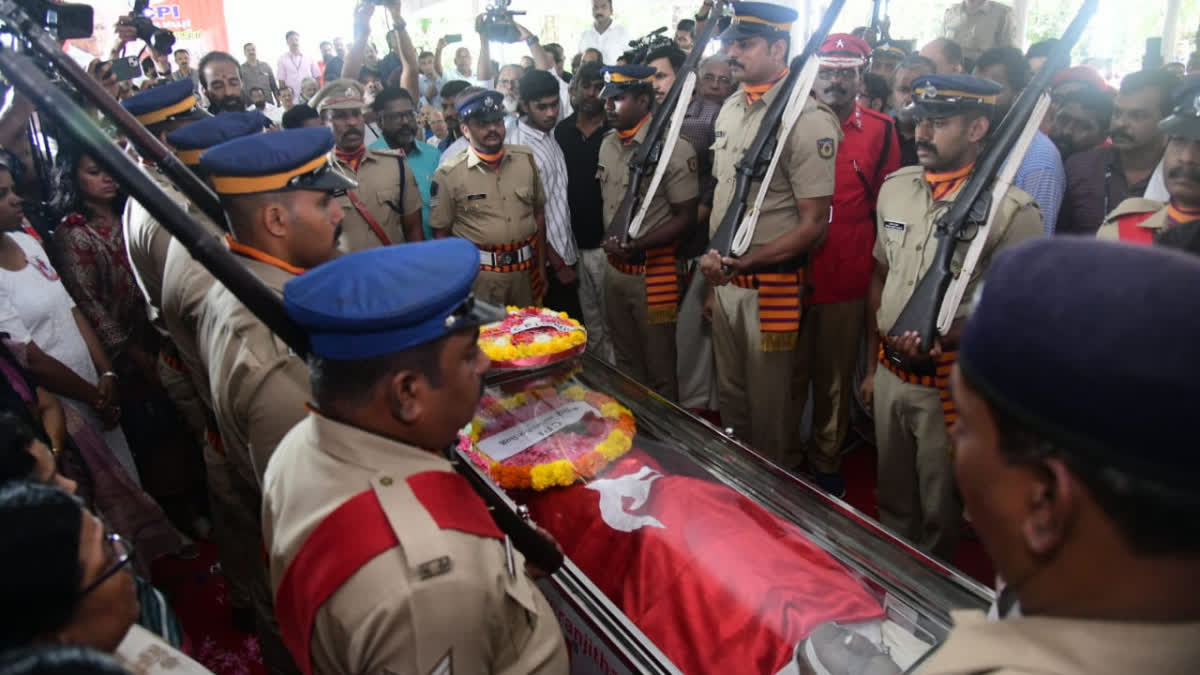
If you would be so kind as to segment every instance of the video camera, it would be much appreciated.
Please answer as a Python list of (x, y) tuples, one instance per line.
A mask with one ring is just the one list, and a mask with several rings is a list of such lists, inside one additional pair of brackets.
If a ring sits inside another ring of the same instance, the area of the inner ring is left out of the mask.
[(175, 43), (175, 37), (171, 31), (155, 26), (146, 13), (150, 0), (136, 0), (130, 14), (123, 17), (119, 20), (120, 25), (132, 26), (136, 29), (138, 38), (161, 54), (170, 54)]
[(520, 31), (516, 26), (513, 17), (526, 14), (522, 11), (508, 10), (511, 0), (491, 0), (482, 23), (482, 33), (488, 41), (502, 43), (514, 43), (521, 40)]
[(629, 41), (630, 50), (624, 53), (623, 57), (631, 64), (637, 64), (644, 63), (648, 55), (656, 49), (674, 44), (673, 39), (664, 35), (668, 31), (668, 27), (663, 26), (642, 37)]
[(48, 0), (19, 0), (18, 4), (29, 14), (31, 19), (37, 22), (59, 40), (91, 38), (93, 31), (93, 9), (90, 5), (77, 3), (55, 2)]

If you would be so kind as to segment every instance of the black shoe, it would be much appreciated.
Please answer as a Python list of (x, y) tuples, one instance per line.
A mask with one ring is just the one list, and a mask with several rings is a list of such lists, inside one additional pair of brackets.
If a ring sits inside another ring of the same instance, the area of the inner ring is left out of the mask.
[(835, 498), (841, 499), (845, 497), (846, 493), (846, 488), (844, 480), (840, 473), (826, 473), (818, 471), (814, 473), (814, 480), (822, 489)]

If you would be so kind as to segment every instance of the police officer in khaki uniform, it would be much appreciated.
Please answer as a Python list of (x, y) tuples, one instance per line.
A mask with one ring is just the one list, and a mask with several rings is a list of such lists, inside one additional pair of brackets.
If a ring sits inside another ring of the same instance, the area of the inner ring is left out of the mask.
[[(479, 272), (478, 251), (469, 241), (452, 239), (353, 253), (288, 283), (283, 298), (290, 316), (310, 332), (314, 410), (281, 441), (264, 479), (264, 526), (277, 612), (285, 641), (303, 673), (346, 673), (547, 675), (568, 673), (568, 652), (552, 609), (524, 570), (523, 557), (510, 549), (483, 502), (441, 454), (474, 413), (489, 362), (477, 345), (480, 325), (504, 318), (503, 309), (475, 299), (469, 292)], [(392, 291), (381, 295), (362, 292), (375, 287)]]
[(1146, 244), (1152, 243), (1157, 235), (1174, 226), (1200, 219), (1200, 76), (1192, 76), (1175, 92), (1175, 107), (1173, 112), (1158, 125), (1169, 140), (1163, 155), (1164, 177), (1170, 200), (1166, 203), (1140, 198), (1130, 198), (1122, 201), (1112, 213), (1108, 215), (1097, 236), (1102, 239), (1117, 240)]
[[(873, 402), (878, 454), (878, 500), (881, 522), (924, 549), (949, 560), (953, 552), (962, 511), (954, 494), (947, 424), (949, 401), (945, 386), (967, 304), (961, 305), (957, 324), (933, 346), (921, 346), (913, 335), (893, 335), (892, 327), (923, 275), (931, 266), (940, 240), (934, 237), (936, 219), (947, 210), (966, 181), (987, 139), (999, 84), (966, 75), (932, 75), (915, 80), (913, 110), (918, 122), (916, 137), (921, 166), (903, 168), (886, 178), (877, 201), (877, 236), (874, 254), (876, 263), (869, 295), (868, 337), (880, 356), (871, 362), (863, 388), (863, 401)], [(986, 243), (965, 298), (984, 277), (993, 254), (1004, 247), (1042, 235), (1041, 214), (1029, 194), (1011, 187), (986, 233)], [(959, 271), (968, 246), (963, 243), (956, 251), (952, 269)], [(886, 336), (886, 343), (878, 349), (878, 335)]]
[[(200, 165), (223, 200), (233, 229), (225, 242), (236, 258), (278, 294), (289, 280), (336, 257), (343, 212), (333, 195), (356, 185), (329, 161), (334, 141), (329, 129), (319, 127), (248, 136), (226, 142), (202, 154)], [(208, 379), (213, 410), (240, 503), (259, 504), (261, 477), (278, 442), (303, 415), (311, 393), (306, 365), (224, 286), (215, 283), (205, 296), (197, 315), (197, 349)], [(261, 565), (252, 586), (265, 659), (273, 671), (288, 672), (293, 666), (278, 640), (265, 573)]]
[[(977, 611), (953, 612), (955, 625), (944, 643), (911, 671), (923, 675), (1011, 674), (1066, 675), (1186, 674), (1200, 671), (1200, 509), (1196, 486), (1200, 471), (1195, 448), (1193, 420), (1200, 389), (1193, 365), (1200, 356), (1200, 295), (1179, 291), (1200, 286), (1200, 262), (1193, 256), (1159, 248), (1059, 236), (1024, 243), (998, 255), (963, 330), (959, 358), (950, 378), (960, 418), (954, 432), (956, 481), (975, 528), (1019, 610), (993, 622)], [(801, 650), (817, 656), (819, 672), (846, 673), (845, 663), (878, 662), (859, 638), (825, 628), (814, 631), (831, 637)]]
[[(213, 521), (213, 535), (225, 574), (236, 626), (252, 630), (254, 613), (249, 582), (262, 567), (258, 546), (261, 536), (256, 499), (245, 500), (245, 495), (236, 490), (213, 415), (209, 381), (197, 351), (196, 340), (197, 312), (214, 281), (207, 269), (194, 260), (182, 244), (169, 235), (162, 277), (160, 319), (170, 336), (180, 362), (179, 377), (163, 381), (174, 401), (203, 440), (207, 485)], [(177, 155), (192, 171), (203, 177), (198, 161), (203, 152), (227, 140), (262, 132), (270, 123), (259, 111), (241, 113), (225, 113), (199, 121), (171, 132), (166, 139)], [(206, 217), (198, 217), (197, 222), (206, 227), (215, 239), (225, 233)]]
[(340, 250), (348, 252), (381, 246), (422, 240), (421, 216), (422, 200), (413, 172), (401, 151), (369, 149), (365, 143), (365, 134), (363, 86), (354, 79), (338, 79), (328, 84), (315, 94), (309, 105), (316, 109), (327, 126), (333, 131), (336, 143), (333, 155), (336, 165), (347, 175), (354, 177), (359, 186), (336, 197), (344, 212)]
[[(841, 134), (839, 120), (829, 109), (810, 100), (787, 138), (778, 147), (782, 157), (771, 181), (749, 248), (743, 256), (722, 258), (712, 250), (701, 260), (701, 269), (715, 288), (712, 301), (713, 346), (716, 360), (722, 421), (765, 456), (781, 463), (794, 442), (795, 418), (791, 383), (800, 325), (801, 266), (805, 255), (825, 237), (835, 179), (835, 154)], [(732, 200), (738, 163), (757, 133), (768, 105), (783, 92), (789, 46), (788, 32), (798, 13), (789, 8), (763, 2), (734, 3), (735, 17), (720, 39), (728, 51), (733, 74), (743, 85), (724, 104), (715, 124), (714, 175), (717, 179), (709, 235), (715, 234)], [(754, 201), (762, 184), (755, 181), (747, 199)]]
[[(609, 257), (609, 267), (604, 278), (607, 325), (615, 348), (616, 366), (672, 402), (679, 399), (676, 366), (676, 326), (680, 289), (675, 249), (682, 234), (695, 224), (699, 192), (696, 154), (691, 144), (681, 139), (667, 158), (668, 166), (636, 236), (624, 243), (616, 236), (609, 237), (604, 245)], [(606, 100), (607, 117), (613, 129), (601, 142), (597, 178), (601, 185), (605, 226), (610, 226), (629, 187), (629, 165), (647, 137), (654, 101), (654, 68), (642, 65), (605, 67), (606, 84), (600, 95)], [(642, 182), (639, 210), (644, 203), (651, 179), (648, 174)]]
[(461, 129), (470, 142), (469, 150), (445, 162), (435, 173), (431, 187), (430, 219), (435, 238), (457, 236), (473, 242), (479, 249), (480, 273), (475, 282), (474, 293), (482, 299), (506, 305), (527, 306), (540, 303), (545, 288), (540, 275), (545, 268), (546, 236), (544, 208), (546, 200), (531, 150), (526, 146), (505, 144), (503, 94), (487, 89), (457, 103)]

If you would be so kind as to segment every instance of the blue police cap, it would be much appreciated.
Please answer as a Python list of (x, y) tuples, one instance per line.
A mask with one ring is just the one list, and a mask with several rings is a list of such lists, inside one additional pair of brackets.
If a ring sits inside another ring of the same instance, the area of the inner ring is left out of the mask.
[(501, 120), (507, 115), (504, 106), (504, 96), (499, 92), (492, 90), (484, 90), (458, 101), (456, 107), (460, 121), (465, 122), (469, 119), (474, 119), (485, 122)]
[(605, 66), (602, 70), (605, 85), (599, 96), (605, 99), (620, 95), (632, 89), (639, 88), (652, 88), (654, 79), (657, 69), (646, 65), (637, 64), (633, 65), (623, 65)]
[(996, 104), (998, 94), (1003, 90), (1000, 85), (989, 80), (964, 74), (947, 74), (945, 75), (929, 75), (917, 78), (912, 84), (913, 90), (912, 113), (918, 119), (946, 117), (965, 112), (970, 109), (989, 109)]
[(273, 124), (260, 110), (246, 112), (225, 113), (187, 125), (168, 134), (167, 141), (175, 150), (177, 156), (187, 165), (194, 166), (199, 164), (201, 154), (208, 149), (229, 140), (261, 132)]
[(726, 42), (759, 36), (764, 36), (773, 38), (790, 33), (793, 24), (798, 18), (798, 12), (792, 8), (776, 4), (763, 2), (732, 2), (734, 14), (729, 25), (720, 35), (720, 40)]
[(503, 308), (474, 298), (470, 290), (479, 272), (479, 252), (474, 243), (455, 237), (439, 240), (373, 248), (340, 257), (293, 279), (284, 286), (284, 302), (287, 313), (309, 333), (312, 354), (335, 360), (360, 360), (403, 351), (436, 340), (450, 333), (502, 320), (506, 314)]
[(1182, 137), (1193, 140), (1200, 140), (1200, 75), (1194, 75), (1187, 78), (1174, 92), (1174, 107), (1171, 115), (1160, 122), (1160, 129), (1168, 136)]
[(217, 194), (233, 195), (292, 190), (308, 190), (336, 192), (354, 188), (357, 183), (336, 169), (329, 160), (329, 153), (335, 145), (332, 133), (327, 127), (313, 127), (246, 136), (226, 141), (201, 154), (199, 166), (210, 178)]
[(1198, 462), (1192, 423), (1200, 397), (1200, 381), (1193, 368), (1200, 358), (1200, 294), (1180, 290), (1200, 288), (1200, 258), (1168, 249), (1069, 237), (1041, 239), (1019, 245), (996, 256), (964, 330), (957, 364), (968, 384), (1002, 412), (1059, 445), (1105, 465), (1191, 490), (1196, 487)]
[(194, 83), (189, 77), (181, 80), (148, 89), (133, 96), (122, 102), (122, 106), (142, 124), (148, 127), (152, 125), (176, 119), (188, 119), (208, 116), (197, 108), (198, 100), (194, 92)]

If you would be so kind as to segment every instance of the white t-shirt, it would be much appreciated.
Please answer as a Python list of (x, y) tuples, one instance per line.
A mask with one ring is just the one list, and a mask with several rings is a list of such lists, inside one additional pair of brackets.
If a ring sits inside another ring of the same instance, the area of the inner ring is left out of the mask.
[(587, 48), (599, 49), (604, 54), (604, 64), (609, 65), (615, 65), (619, 57), (630, 48), (628, 43), (631, 39), (629, 31), (625, 27), (612, 23), (602, 34), (597, 32), (593, 26), (585, 30), (579, 39), (577, 53), (583, 54)]
[(94, 385), (98, 382), (98, 375), (83, 337), (79, 331), (72, 312), (75, 304), (63, 285), (44, 250), (34, 238), (23, 232), (6, 233), (17, 242), (29, 262), (24, 269), (16, 271), (0, 268), (0, 331), (8, 333), (15, 342), (25, 343), (34, 342), (42, 351), (64, 364), (86, 381)]

